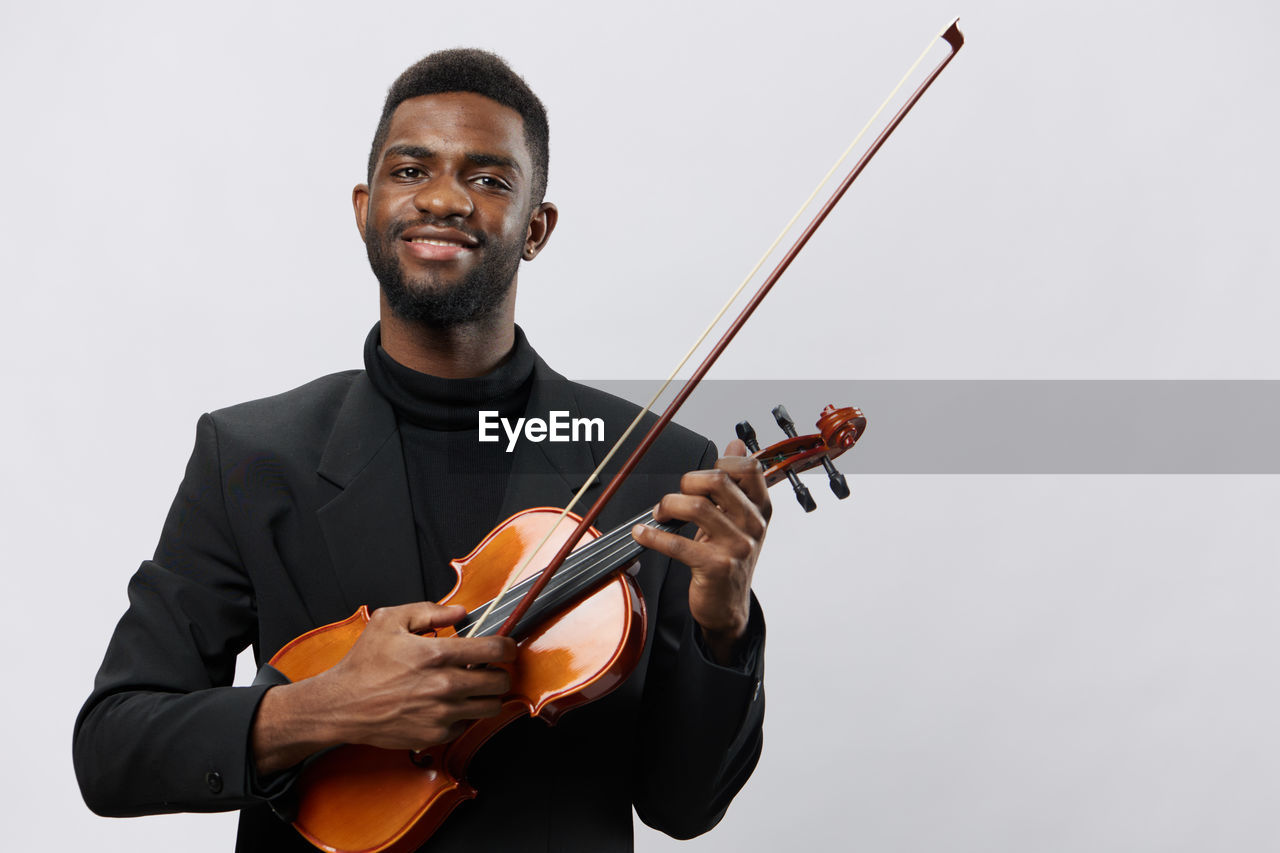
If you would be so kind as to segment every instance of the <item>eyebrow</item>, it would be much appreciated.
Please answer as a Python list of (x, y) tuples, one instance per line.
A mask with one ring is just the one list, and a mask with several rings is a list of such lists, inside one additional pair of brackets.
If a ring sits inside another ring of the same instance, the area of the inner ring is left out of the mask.
[[(478, 152), (468, 152), (464, 156), (467, 161), (473, 165), (480, 166), (499, 166), (508, 168), (518, 174), (523, 174), (519, 163), (512, 158), (494, 154)], [(396, 145), (388, 148), (383, 159), (394, 157), (405, 157), (414, 159), (427, 160), (437, 156), (433, 150), (423, 146), (407, 145)]]

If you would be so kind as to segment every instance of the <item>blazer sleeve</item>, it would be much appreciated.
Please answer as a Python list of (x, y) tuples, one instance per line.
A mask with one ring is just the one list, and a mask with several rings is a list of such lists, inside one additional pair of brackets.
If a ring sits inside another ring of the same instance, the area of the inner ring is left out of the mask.
[(91, 693), (76, 721), (73, 739), (74, 764), (82, 793), (88, 806), (101, 815), (121, 816), (180, 811), (222, 811), (264, 802), (250, 777), (249, 734), (258, 703), (268, 687), (232, 687), (236, 658), (256, 637), (256, 616), (252, 588), (241, 561), (225, 507), (217, 430), (212, 416), (205, 414), (199, 421), (194, 452), (166, 521), (154, 559), (142, 563), (128, 585), (128, 608), (115, 630)]
[[(672, 560), (661, 590), (656, 630), (643, 696), (633, 800), (637, 814), (647, 825), (683, 840), (713, 829), (753, 771), (762, 749), (764, 650), (765, 628), (762, 609), (752, 593), (750, 620), (742, 657), (731, 667), (720, 666), (710, 658), (688, 608), (689, 568)], [(698, 468), (712, 468), (717, 454), (710, 442)]]

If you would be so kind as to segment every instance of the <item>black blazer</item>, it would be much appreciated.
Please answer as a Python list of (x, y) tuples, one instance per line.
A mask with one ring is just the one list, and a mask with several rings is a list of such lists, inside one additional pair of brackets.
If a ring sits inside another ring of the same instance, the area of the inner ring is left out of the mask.
[[(266, 803), (279, 790), (255, 778), (248, 757), (249, 731), (265, 686), (231, 687), (237, 653), (252, 644), (260, 666), (288, 641), (312, 628), (348, 617), (362, 603), (372, 608), (426, 598), (396, 417), (361, 370), (328, 376), (283, 394), (207, 414), (199, 420), (195, 449), (152, 560), (144, 562), (129, 583), (129, 607), (116, 629), (90, 696), (75, 723), (74, 758), (82, 793), (93, 811), (110, 816), (242, 809), (237, 850), (313, 850)], [(607, 698), (571, 712), (554, 728), (527, 718), (507, 727), (479, 752), (468, 774), (480, 796), (458, 808), (424, 850), (632, 850), (631, 805), (645, 822), (676, 837), (691, 837), (715, 825), (756, 764), (761, 745), (763, 620), (754, 601), (751, 630), (756, 640), (739, 668), (718, 667), (705, 656), (687, 609), (688, 569), (654, 552), (645, 552), (638, 577), (648, 605), (649, 629), (644, 655), (634, 674)], [(563, 506), (637, 411), (630, 403), (563, 379), (538, 358), (529, 415), (558, 410), (605, 420), (605, 443), (519, 443), (501, 517), (532, 506)], [(681, 472), (711, 466), (716, 450), (706, 440), (678, 427), (669, 428), (596, 525), (607, 531), (675, 489)], [(598, 481), (584, 497), (583, 508), (600, 492)]]

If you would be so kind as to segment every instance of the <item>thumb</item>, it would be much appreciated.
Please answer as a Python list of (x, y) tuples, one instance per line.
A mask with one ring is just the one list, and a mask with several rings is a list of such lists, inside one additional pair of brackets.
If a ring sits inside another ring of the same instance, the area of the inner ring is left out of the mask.
[(735, 438), (729, 442), (724, 451), (724, 456), (748, 456), (748, 449), (743, 441)]
[(442, 605), (431, 602), (417, 602), (398, 606), (381, 608), (375, 613), (395, 627), (412, 633), (426, 633), (436, 628), (450, 626), (461, 620), (466, 614), (466, 609), (459, 605)]

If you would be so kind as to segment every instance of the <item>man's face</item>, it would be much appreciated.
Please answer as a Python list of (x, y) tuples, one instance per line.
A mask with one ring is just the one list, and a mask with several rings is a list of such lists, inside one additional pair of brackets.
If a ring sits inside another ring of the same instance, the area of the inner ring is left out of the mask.
[(532, 259), (551, 229), (540, 229), (538, 219), (549, 205), (531, 211), (532, 162), (525, 139), (522, 119), (516, 111), (475, 93), (453, 92), (408, 99), (397, 107), (370, 186), (358, 186), (353, 195), (357, 219), (370, 262), (393, 312), (400, 318), (437, 327), (450, 327), (488, 317), (514, 296), (513, 287), (520, 258)]

